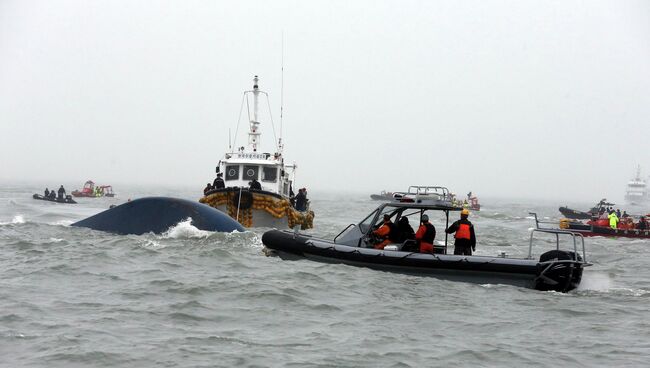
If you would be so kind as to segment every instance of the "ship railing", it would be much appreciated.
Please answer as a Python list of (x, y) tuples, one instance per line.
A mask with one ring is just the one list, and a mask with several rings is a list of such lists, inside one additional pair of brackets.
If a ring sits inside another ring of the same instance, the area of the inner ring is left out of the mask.
[[(577, 232), (562, 229), (550, 228), (544, 228), (540, 227), (540, 224), (554, 224), (553, 222), (545, 221), (539, 221), (537, 214), (532, 212), (528, 214), (534, 217), (536, 224), (536, 228), (532, 229), (531, 230), (529, 245), (528, 259), (533, 259), (532, 254), (534, 235), (537, 233), (555, 234), (556, 250), (560, 251), (560, 235), (570, 236), (573, 244), (573, 261), (578, 261), (578, 255), (582, 252), (582, 262), (588, 265), (584, 240), (583, 235)], [(579, 244), (581, 252), (579, 254)]]

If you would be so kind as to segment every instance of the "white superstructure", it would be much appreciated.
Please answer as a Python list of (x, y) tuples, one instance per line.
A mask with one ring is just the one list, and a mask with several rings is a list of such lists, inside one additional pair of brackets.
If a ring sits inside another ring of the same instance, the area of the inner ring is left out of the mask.
[(647, 189), (647, 182), (641, 177), (640, 166), (638, 166), (635, 178), (629, 181), (627, 184), (625, 196), (625, 202), (629, 204), (645, 204), (649, 200)]

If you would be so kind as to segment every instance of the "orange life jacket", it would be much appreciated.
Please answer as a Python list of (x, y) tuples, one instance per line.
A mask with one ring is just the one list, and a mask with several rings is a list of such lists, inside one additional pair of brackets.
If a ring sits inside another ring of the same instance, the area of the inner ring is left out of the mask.
[(462, 224), (459, 224), (458, 228), (455, 234), (455, 238), (458, 239), (468, 239), (468, 241), (471, 237), (470, 232), (470, 225), (461, 223)]

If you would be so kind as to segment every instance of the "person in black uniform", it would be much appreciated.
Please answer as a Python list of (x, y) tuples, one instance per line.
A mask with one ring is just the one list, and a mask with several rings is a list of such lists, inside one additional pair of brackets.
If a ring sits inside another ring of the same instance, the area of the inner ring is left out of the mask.
[(66, 192), (62, 184), (58, 190), (58, 197), (59, 199), (63, 199), (65, 196)]
[(403, 242), (407, 240), (415, 240), (415, 234), (414, 230), (411, 226), (407, 217), (403, 216), (398, 221), (397, 225), (399, 237), (399, 242)]
[(49, 198), (50, 193), (48, 188), (46, 188), (44, 192), (44, 196), (45, 198)]
[(476, 239), (473, 224), (468, 220), (469, 212), (466, 208), (461, 211), (461, 219), (453, 223), (445, 232), (449, 234), (455, 233), (455, 242), (454, 255), (472, 255), (472, 251), (475, 250), (476, 244)]
[(217, 176), (213, 182), (212, 186), (214, 190), (215, 189), (218, 189), (225, 188), (225, 183), (222, 177), (222, 173), (218, 173)]
[(261, 184), (255, 179), (253, 179), (250, 183), (249, 181), (250, 189), (253, 190), (262, 190)]
[(210, 183), (207, 183), (206, 188), (205, 186), (203, 193), (204, 191), (204, 195), (206, 195), (211, 189), (212, 191), (212, 187)]
[(296, 210), (300, 211), (304, 211), (306, 210), (306, 206), (307, 200), (306, 195), (303, 189), (301, 188), (295, 198), (295, 206)]

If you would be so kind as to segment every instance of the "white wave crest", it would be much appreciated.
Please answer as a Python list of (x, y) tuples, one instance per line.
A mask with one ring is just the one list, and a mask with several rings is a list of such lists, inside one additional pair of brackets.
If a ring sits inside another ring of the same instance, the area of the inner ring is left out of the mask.
[(59, 220), (53, 223), (52, 224), (52, 225), (63, 226), (69, 226), (75, 221), (69, 220)]
[(24, 216), (19, 214), (20, 215), (15, 215), (12, 220), (13, 221), (7, 222), (0, 222), (0, 225), (22, 224), (26, 223), (26, 221), (24, 218)]
[(201, 230), (195, 227), (191, 223), (192, 219), (190, 217), (184, 221), (180, 222), (176, 225), (171, 227), (164, 233), (162, 235), (163, 238), (183, 239), (196, 238), (206, 238), (210, 236), (212, 232)]

